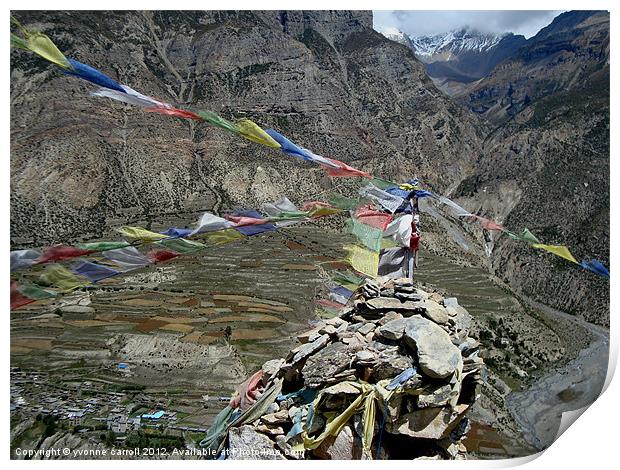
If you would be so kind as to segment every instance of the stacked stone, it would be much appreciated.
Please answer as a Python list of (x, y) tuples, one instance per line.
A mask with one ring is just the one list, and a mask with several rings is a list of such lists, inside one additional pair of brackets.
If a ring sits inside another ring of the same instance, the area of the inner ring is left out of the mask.
[(467, 412), (476, 399), (483, 361), (478, 355), (479, 343), (467, 335), (471, 317), (454, 299), (445, 299), (437, 293), (428, 293), (418, 288), (408, 279), (390, 280), (367, 281), (358, 291), (354, 303), (338, 317), (322, 321), (313, 328), (297, 337), (301, 344), (291, 350), (286, 359), (269, 361), (263, 365), (264, 379), (279, 377), (284, 379), (283, 394), (302, 390), (321, 391), (323, 397), (314, 413), (307, 436), (316, 436), (322, 432), (329, 417), (341, 414), (361, 392), (354, 382), (362, 381), (372, 385), (387, 379), (391, 381), (400, 375), (397, 390), (384, 405), (384, 409), (377, 409), (371, 455), (362, 451), (362, 412), (355, 414), (336, 436), (330, 436), (317, 448), (296, 453), (291, 450), (302, 438), (289, 432), (307, 413), (308, 401), (304, 406), (297, 396), (271, 404), (270, 410), (251, 425), (231, 430), (229, 446), (238, 450), (251, 443), (255, 448), (260, 440), (264, 446), (279, 450), (281, 458), (311, 458), (344, 459), (366, 458), (395, 459), (427, 458), (446, 459), (463, 458), (466, 451), (462, 441), (468, 430)]

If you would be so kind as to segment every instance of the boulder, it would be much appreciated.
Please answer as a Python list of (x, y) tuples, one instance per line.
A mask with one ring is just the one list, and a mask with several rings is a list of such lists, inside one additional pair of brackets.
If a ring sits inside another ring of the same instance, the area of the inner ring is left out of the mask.
[(456, 369), (462, 361), (460, 351), (452, 342), (448, 333), (431, 321), (418, 316), (407, 318), (404, 333), (405, 343), (415, 351), (416, 351), (419, 365), (423, 373), (432, 378), (445, 378), (453, 374)]
[(417, 396), (417, 408), (426, 408), (443, 406), (447, 404), (451, 398), (452, 386), (448, 384), (433, 387), (425, 390)]
[(457, 426), (469, 407), (469, 405), (458, 405), (454, 408), (446, 407), (437, 407), (418, 410), (402, 415), (393, 423), (386, 423), (386, 431), (393, 434), (402, 434), (410, 437), (440, 440), (450, 435), (450, 432)]
[(228, 458), (232, 460), (283, 460), (285, 459), (280, 450), (276, 448), (272, 440), (264, 434), (258, 432), (251, 426), (245, 425), (238, 428), (231, 428), (229, 432), (229, 445), (230, 453)]
[(392, 340), (398, 341), (403, 337), (406, 324), (407, 324), (408, 319), (402, 318), (400, 319), (393, 320), (385, 324), (377, 329), (377, 333), (381, 336), (387, 339)]
[(329, 345), (310, 357), (307, 360), (302, 370), (302, 374), (304, 378), (304, 384), (309, 387), (316, 387), (331, 381), (335, 375), (348, 369), (356, 351), (351, 351), (348, 345), (338, 342)]
[(430, 299), (425, 301), (424, 305), (425, 309), (424, 316), (425, 316), (436, 323), (443, 325), (447, 324), (449, 317), (447, 312), (445, 308), (440, 305), (440, 304), (433, 300)]
[(291, 364), (295, 364), (313, 354), (328, 344), (330, 339), (329, 335), (325, 334), (315, 340), (311, 343), (303, 344), (291, 351), (292, 355)]
[(312, 451), (314, 456), (322, 459), (339, 460), (352, 460), (357, 458), (354, 446), (354, 434), (351, 426), (347, 424), (336, 437), (329, 437), (318, 447)]

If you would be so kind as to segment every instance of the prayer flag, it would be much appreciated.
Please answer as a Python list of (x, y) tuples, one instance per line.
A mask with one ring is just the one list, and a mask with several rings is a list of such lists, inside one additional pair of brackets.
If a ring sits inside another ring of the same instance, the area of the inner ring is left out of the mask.
[(150, 231), (140, 227), (128, 226), (124, 226), (117, 229), (120, 234), (128, 238), (137, 239), (146, 242), (151, 242), (159, 240), (168, 238), (167, 236), (162, 234)]
[(141, 268), (150, 264), (151, 264), (151, 261), (141, 253), (133, 246), (129, 246), (127, 247), (103, 252), (103, 256), (110, 261), (121, 267), (124, 271), (128, 271)]
[(36, 300), (41, 300), (54, 297), (56, 296), (56, 292), (48, 290), (41, 289), (41, 288), (33, 284), (29, 284), (25, 285), (19, 286), (19, 291), (25, 296), (31, 299)]
[(540, 241), (526, 228), (524, 228), (521, 234), (517, 234), (507, 231), (504, 232), (512, 239), (527, 242), (531, 244), (536, 243), (540, 243)]
[(238, 131), (234, 124), (231, 122), (210, 111), (197, 111), (196, 113), (200, 118), (209, 123), (213, 125), (234, 133), (238, 133)]
[(273, 148), (280, 148), (280, 144), (276, 141), (260, 127), (252, 121), (248, 119), (242, 119), (235, 122), (235, 127), (238, 133), (248, 140)]
[(82, 63), (69, 57), (70, 68), (64, 71), (65, 73), (85, 80), (100, 86), (117, 91), (121, 93), (125, 93), (125, 91), (120, 84), (107, 75), (88, 65)]
[(369, 174), (360, 170), (354, 168), (350, 166), (345, 163), (338, 160), (328, 158), (327, 160), (336, 166), (336, 168), (329, 166), (325, 164), (320, 164), (326, 171), (329, 176), (336, 177), (361, 177), (372, 178)]
[(389, 224), (393, 219), (393, 216), (379, 211), (374, 210), (370, 205), (364, 205), (357, 208), (354, 214), (354, 217), (363, 223), (370, 226), (381, 230), (382, 231), (386, 229)]
[(92, 96), (99, 97), (104, 97), (132, 105), (145, 108), (156, 108), (160, 107), (165, 108), (172, 108), (172, 106), (166, 103), (161, 102), (147, 96), (143, 95), (124, 85), (120, 85), (124, 92), (107, 88), (100, 88), (94, 92), (91, 93)]
[(13, 310), (17, 309), (22, 306), (30, 303), (34, 302), (34, 299), (29, 298), (23, 295), (19, 290), (18, 285), (15, 281), (11, 281), (10, 288), (10, 309)]
[(94, 252), (93, 250), (84, 250), (79, 248), (61, 245), (56, 245), (44, 249), (40, 257), (36, 260), (36, 264), (41, 264), (53, 261), (58, 261), (71, 259), (73, 258), (90, 254)]
[(408, 257), (408, 253), (409, 249), (404, 247), (398, 247), (396, 248), (392, 248), (381, 250), (378, 272), (379, 276), (387, 276), (391, 278), (397, 278), (406, 277)]
[(603, 277), (610, 278), (610, 274), (606, 267), (599, 261), (594, 259), (590, 261), (583, 260), (580, 264), (583, 268), (588, 270)]
[(217, 245), (226, 244), (246, 237), (234, 229), (226, 229), (222, 230), (205, 233), (199, 236), (200, 238), (206, 240), (212, 244)]
[(189, 236), (192, 232), (194, 230), (189, 229), (179, 228), (170, 228), (165, 231), (160, 233), (169, 237), (181, 238)]
[(16, 250), (10, 252), (10, 271), (12, 272), (16, 270), (24, 267), (28, 267), (34, 264), (41, 254), (38, 250), (28, 249), (23, 250)]
[(549, 252), (554, 254), (574, 263), (577, 263), (576, 259), (575, 259), (566, 246), (556, 246), (541, 244), (533, 244), (532, 247), (542, 249)]
[(125, 241), (116, 242), (100, 241), (102, 242), (97, 242), (81, 243), (76, 245), (79, 249), (92, 251), (93, 252), (98, 252), (116, 249), (125, 247), (130, 245)]
[(179, 253), (174, 252), (169, 250), (152, 250), (147, 253), (147, 257), (154, 263), (164, 262), (179, 256)]
[(16, 23), (25, 37), (21, 38), (11, 33), (11, 43), (17, 47), (28, 50), (53, 63), (65, 69), (72, 67), (67, 59), (51, 40), (48, 36), (40, 32), (36, 32), (30, 31), (20, 25), (18, 21), (14, 19), (12, 20)]
[(377, 277), (379, 258), (379, 253), (375, 252), (353, 245), (343, 247), (349, 252), (347, 260), (355, 270), (373, 278)]
[(94, 282), (117, 275), (119, 272), (113, 269), (106, 266), (95, 263), (89, 262), (80, 262), (73, 265), (72, 268), (73, 273), (84, 277), (88, 279), (92, 282)]
[(153, 107), (145, 109), (147, 112), (151, 112), (180, 118), (184, 119), (199, 120), (203, 120), (200, 116), (190, 111), (184, 110), (179, 109), (170, 107), (171, 108), (159, 107)]
[(232, 222), (208, 212), (205, 212), (202, 216), (200, 220), (196, 229), (192, 231), (190, 235), (194, 235), (200, 233), (221, 230), (228, 228), (231, 228), (235, 225)]
[(55, 286), (61, 290), (65, 291), (69, 291), (88, 285), (89, 283), (86, 279), (80, 278), (67, 269), (63, 266), (58, 264), (51, 264), (46, 267), (40, 278), (41, 282), (46, 285)]
[(379, 204), (384, 208), (391, 213), (396, 212), (399, 207), (405, 203), (405, 200), (401, 197), (382, 190), (370, 183), (359, 190), (359, 194), (363, 196), (371, 199)]
[(367, 248), (374, 251), (379, 251), (381, 246), (381, 242), (383, 235), (383, 230), (375, 228), (369, 225), (365, 224), (354, 218), (347, 220), (347, 225), (351, 233), (356, 236), (361, 243)]
[(395, 242), (400, 246), (405, 247), (409, 247), (412, 234), (412, 228), (413, 216), (410, 214), (402, 214), (390, 222), (384, 232), (384, 235), (392, 237)]

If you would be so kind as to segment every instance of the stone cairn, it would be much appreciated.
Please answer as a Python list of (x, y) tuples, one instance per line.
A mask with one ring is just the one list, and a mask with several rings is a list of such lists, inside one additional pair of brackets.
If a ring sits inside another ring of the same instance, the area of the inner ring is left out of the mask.
[[(469, 428), (466, 413), (477, 398), (483, 361), (478, 355), (479, 343), (467, 334), (472, 317), (453, 299), (445, 299), (437, 293), (428, 293), (416, 287), (410, 279), (381, 279), (368, 281), (358, 289), (351, 307), (347, 307), (338, 317), (320, 321), (314, 328), (298, 336), (299, 345), (290, 351), (286, 359), (267, 361), (262, 368), (264, 391), (276, 380), (281, 387), (280, 395), (250, 421), (228, 429), (228, 458), (269, 459), (416, 459), (463, 459), (466, 451), (462, 441)], [(315, 437), (327, 434), (328, 426), (353, 407), (362, 390), (382, 390), (372, 414), (361, 405), (317, 445)], [(256, 396), (260, 400), (260, 388)]]

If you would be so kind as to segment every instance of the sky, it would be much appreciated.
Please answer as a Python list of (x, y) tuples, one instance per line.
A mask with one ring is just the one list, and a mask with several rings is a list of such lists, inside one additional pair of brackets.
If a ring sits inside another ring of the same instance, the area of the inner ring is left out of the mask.
[(485, 33), (497, 33), (512, 32), (516, 34), (521, 34), (528, 38), (534, 35), (542, 28), (549, 24), (555, 16), (559, 15), (562, 11), (539, 10), (518, 10), (512, 11), (500, 10), (457, 11), (453, 10), (437, 11), (388, 10), (374, 10), (373, 14), (374, 28), (379, 31), (387, 31), (390, 27), (404, 32), (411, 36), (423, 36), (440, 34), (456, 29), (467, 26)]

